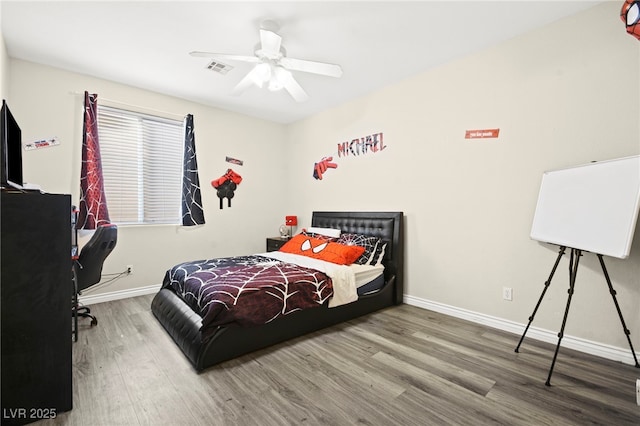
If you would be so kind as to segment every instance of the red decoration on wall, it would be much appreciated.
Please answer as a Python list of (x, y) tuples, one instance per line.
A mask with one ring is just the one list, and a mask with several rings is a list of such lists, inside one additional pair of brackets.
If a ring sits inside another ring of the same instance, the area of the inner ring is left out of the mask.
[(351, 141), (345, 141), (337, 144), (337, 152), (331, 156), (325, 157), (314, 165), (313, 177), (317, 180), (322, 180), (325, 172), (330, 168), (337, 168), (338, 164), (333, 159), (336, 154), (338, 158), (351, 156), (356, 157), (366, 154), (374, 154), (382, 151), (387, 147), (384, 143), (384, 134), (381, 132), (365, 136), (352, 139)]
[(498, 138), (499, 134), (499, 129), (480, 129), (476, 130), (467, 130), (465, 134), (465, 139), (486, 138)]
[(640, 40), (640, 1), (636, 0), (626, 0), (623, 5), (621, 11), (620, 15), (621, 19), (625, 24), (627, 32), (631, 35)]
[(383, 133), (381, 132), (370, 135), (353, 139), (349, 141), (338, 143), (338, 157), (350, 156), (358, 156), (363, 154), (380, 152), (385, 149)]
[(228, 169), (226, 173), (219, 178), (211, 181), (212, 186), (217, 189), (217, 195), (220, 200), (220, 209), (223, 209), (223, 199), (227, 197), (228, 203), (227, 201), (228, 207), (231, 207), (231, 200), (234, 196), (236, 188), (242, 182), (242, 177), (237, 173), (231, 169)]
[(334, 157), (324, 157), (322, 160), (314, 164), (313, 177), (318, 180), (322, 180), (324, 173), (330, 168), (337, 168), (338, 166), (337, 164), (332, 162)]

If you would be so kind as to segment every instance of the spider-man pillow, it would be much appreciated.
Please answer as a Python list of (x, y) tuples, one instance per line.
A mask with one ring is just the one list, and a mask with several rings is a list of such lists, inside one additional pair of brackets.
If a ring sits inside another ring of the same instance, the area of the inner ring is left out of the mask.
[(365, 264), (374, 265), (380, 264), (382, 260), (381, 257), (384, 253), (386, 246), (381, 240), (380, 238), (358, 234), (350, 233), (342, 233), (337, 242), (344, 245), (351, 246), (355, 245), (363, 247), (365, 249), (363, 253), (354, 263), (365, 265)]
[(329, 241), (306, 236), (302, 234), (298, 234), (281, 247), (280, 251), (309, 257), (334, 263), (344, 265), (350, 265), (364, 253), (364, 247), (354, 245), (348, 246)]

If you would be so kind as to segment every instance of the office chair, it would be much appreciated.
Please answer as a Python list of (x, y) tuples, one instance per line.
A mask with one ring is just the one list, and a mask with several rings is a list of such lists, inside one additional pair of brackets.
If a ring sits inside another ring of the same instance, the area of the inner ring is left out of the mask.
[(100, 282), (103, 265), (104, 261), (114, 248), (117, 242), (117, 225), (113, 224), (109, 224), (98, 227), (89, 241), (85, 244), (80, 252), (78, 259), (73, 264), (73, 282), (74, 286), (72, 310), (72, 314), (74, 318), (74, 330), (75, 342), (78, 338), (78, 316), (82, 317), (91, 318), (91, 326), (98, 324), (97, 318), (91, 314), (89, 307), (79, 307), (78, 297), (82, 291)]

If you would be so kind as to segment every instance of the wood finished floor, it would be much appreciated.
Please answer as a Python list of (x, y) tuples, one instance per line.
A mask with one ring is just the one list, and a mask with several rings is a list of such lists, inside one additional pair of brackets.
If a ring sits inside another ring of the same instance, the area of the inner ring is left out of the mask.
[(640, 369), (562, 348), (549, 387), (544, 386), (553, 353), (554, 346), (526, 339), (518, 355), (514, 352), (519, 336), (407, 305), (398, 306), (224, 363), (197, 374), (149, 310), (152, 296), (143, 296), (91, 306), (100, 321), (97, 327), (89, 328), (85, 319), (73, 355), (74, 410), (38, 424), (89, 425), (399, 425), (491, 425), (640, 425), (640, 408), (635, 401), (635, 380), (640, 377)]

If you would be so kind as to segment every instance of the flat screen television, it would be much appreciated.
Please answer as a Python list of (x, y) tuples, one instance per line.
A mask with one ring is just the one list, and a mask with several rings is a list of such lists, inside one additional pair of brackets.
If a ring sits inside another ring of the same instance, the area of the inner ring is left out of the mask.
[(22, 160), (22, 149), (21, 130), (9, 109), (5, 100), (3, 100), (0, 115), (0, 135), (1, 139), (0, 146), (0, 165), (1, 169), (0, 178), (2, 187), (11, 187), (22, 188), (23, 183)]

